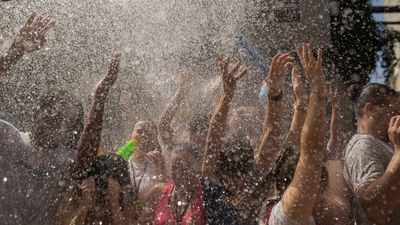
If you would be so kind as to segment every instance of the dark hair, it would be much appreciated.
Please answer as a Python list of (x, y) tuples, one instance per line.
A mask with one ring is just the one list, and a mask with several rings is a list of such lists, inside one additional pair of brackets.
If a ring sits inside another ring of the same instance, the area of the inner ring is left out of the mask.
[(249, 140), (242, 135), (236, 133), (232, 135), (224, 142), (222, 151), (220, 153), (218, 160), (218, 164), (217, 168), (220, 175), (226, 175), (232, 178), (251, 172), (254, 167), (254, 152)]
[(128, 168), (128, 162), (116, 155), (100, 155), (102, 156), (97, 156), (95, 160), (83, 171), (72, 171), (72, 176), (75, 180), (82, 181), (90, 177), (94, 177), (97, 186), (102, 188), (106, 188), (107, 184), (107, 178), (111, 177), (118, 182), (122, 186), (130, 184), (130, 178)]
[[(285, 191), (292, 181), (294, 176), (297, 165), (300, 157), (300, 153), (292, 148), (293, 147), (288, 146), (283, 149), (279, 154), (274, 166), (270, 172), (269, 176), (271, 176), (271, 180), (274, 184), (276, 189), (281, 193)], [(321, 180), (327, 180), (328, 176), (327, 168), (323, 165), (321, 176)]]
[(348, 90), (348, 94), (351, 100), (354, 104), (355, 114), (358, 116), (362, 116), (362, 110), (367, 103), (371, 103), (375, 105), (388, 105), (389, 103), (388, 97), (394, 96), (398, 96), (398, 93), (393, 89), (386, 85), (381, 84), (377, 83), (371, 83), (362, 87), (356, 84), (352, 85)]
[[(52, 112), (52, 110), (56, 104), (60, 104), (69, 108), (69, 107), (73, 106), (74, 110), (77, 114), (76, 118), (70, 121), (69, 131), (70, 139), (68, 146), (72, 149), (76, 149), (79, 140), (80, 134), (83, 128), (84, 118), (84, 114), (83, 107), (80, 101), (75, 97), (66, 91), (53, 89), (47, 91), (40, 94), (38, 101), (38, 106), (35, 110), (33, 116), (33, 123), (39, 122), (38, 116), (42, 113), (46, 113)], [(49, 119), (56, 121), (62, 116), (64, 112), (56, 112), (60, 114), (56, 116), (49, 116)]]
[(207, 113), (197, 113), (191, 117), (188, 122), (188, 126), (190, 131), (194, 133), (200, 133), (208, 129), (211, 116)]
[(275, 185), (275, 188), (280, 192), (284, 192), (291, 182), (294, 176), (295, 170), (300, 156), (299, 152), (294, 150), (293, 148), (289, 146), (290, 147), (285, 147), (279, 154), (275, 164), (271, 172), (272, 180), (272, 181)]
[(184, 142), (176, 145), (173, 148), (173, 153), (178, 154), (186, 154), (194, 157), (195, 160), (197, 160), (201, 161), (203, 157), (202, 151), (199, 147), (199, 146), (193, 143), (188, 142)]

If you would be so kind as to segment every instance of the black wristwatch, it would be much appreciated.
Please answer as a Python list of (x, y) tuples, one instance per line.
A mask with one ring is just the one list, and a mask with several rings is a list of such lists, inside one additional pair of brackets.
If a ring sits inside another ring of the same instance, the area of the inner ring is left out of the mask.
[(274, 101), (278, 101), (282, 99), (283, 95), (283, 91), (281, 90), (279, 94), (276, 96), (269, 96), (269, 100)]

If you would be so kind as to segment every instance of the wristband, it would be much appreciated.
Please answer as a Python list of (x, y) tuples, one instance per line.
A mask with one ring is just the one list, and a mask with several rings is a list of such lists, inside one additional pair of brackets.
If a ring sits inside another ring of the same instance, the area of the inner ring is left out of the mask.
[(269, 91), (267, 86), (266, 85), (262, 85), (262, 86), (259, 93), (259, 99), (262, 104), (264, 104), (268, 103), (268, 93)]
[(282, 99), (283, 95), (283, 91), (281, 90), (279, 94), (276, 96), (269, 96), (269, 100), (274, 101), (280, 101)]
[(307, 112), (307, 106), (303, 105), (295, 105), (294, 108), (297, 112), (298, 111)]

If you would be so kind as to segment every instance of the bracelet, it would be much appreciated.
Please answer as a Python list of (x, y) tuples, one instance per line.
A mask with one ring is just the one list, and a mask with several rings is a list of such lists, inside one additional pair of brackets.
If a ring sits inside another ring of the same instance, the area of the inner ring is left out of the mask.
[(283, 95), (283, 91), (281, 90), (279, 94), (276, 96), (269, 96), (269, 100), (274, 101), (278, 101), (282, 99)]
[(305, 105), (295, 105), (294, 108), (295, 111), (298, 111), (307, 112), (307, 106)]

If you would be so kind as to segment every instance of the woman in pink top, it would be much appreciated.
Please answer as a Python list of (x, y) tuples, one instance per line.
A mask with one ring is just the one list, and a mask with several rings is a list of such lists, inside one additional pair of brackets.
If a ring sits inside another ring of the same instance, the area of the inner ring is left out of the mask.
[(203, 188), (200, 177), (200, 171), (195, 167), (196, 161), (201, 160), (201, 150), (197, 148), (195, 144), (185, 143), (176, 146), (172, 151), (170, 169), (171, 181), (165, 184), (154, 187), (147, 197), (146, 204), (147, 204), (141, 214), (140, 223), (143, 224), (149, 223), (157, 225), (175, 225), (179, 224), (184, 225), (195, 224), (200, 225), (204, 225), (206, 221), (203, 197)]

